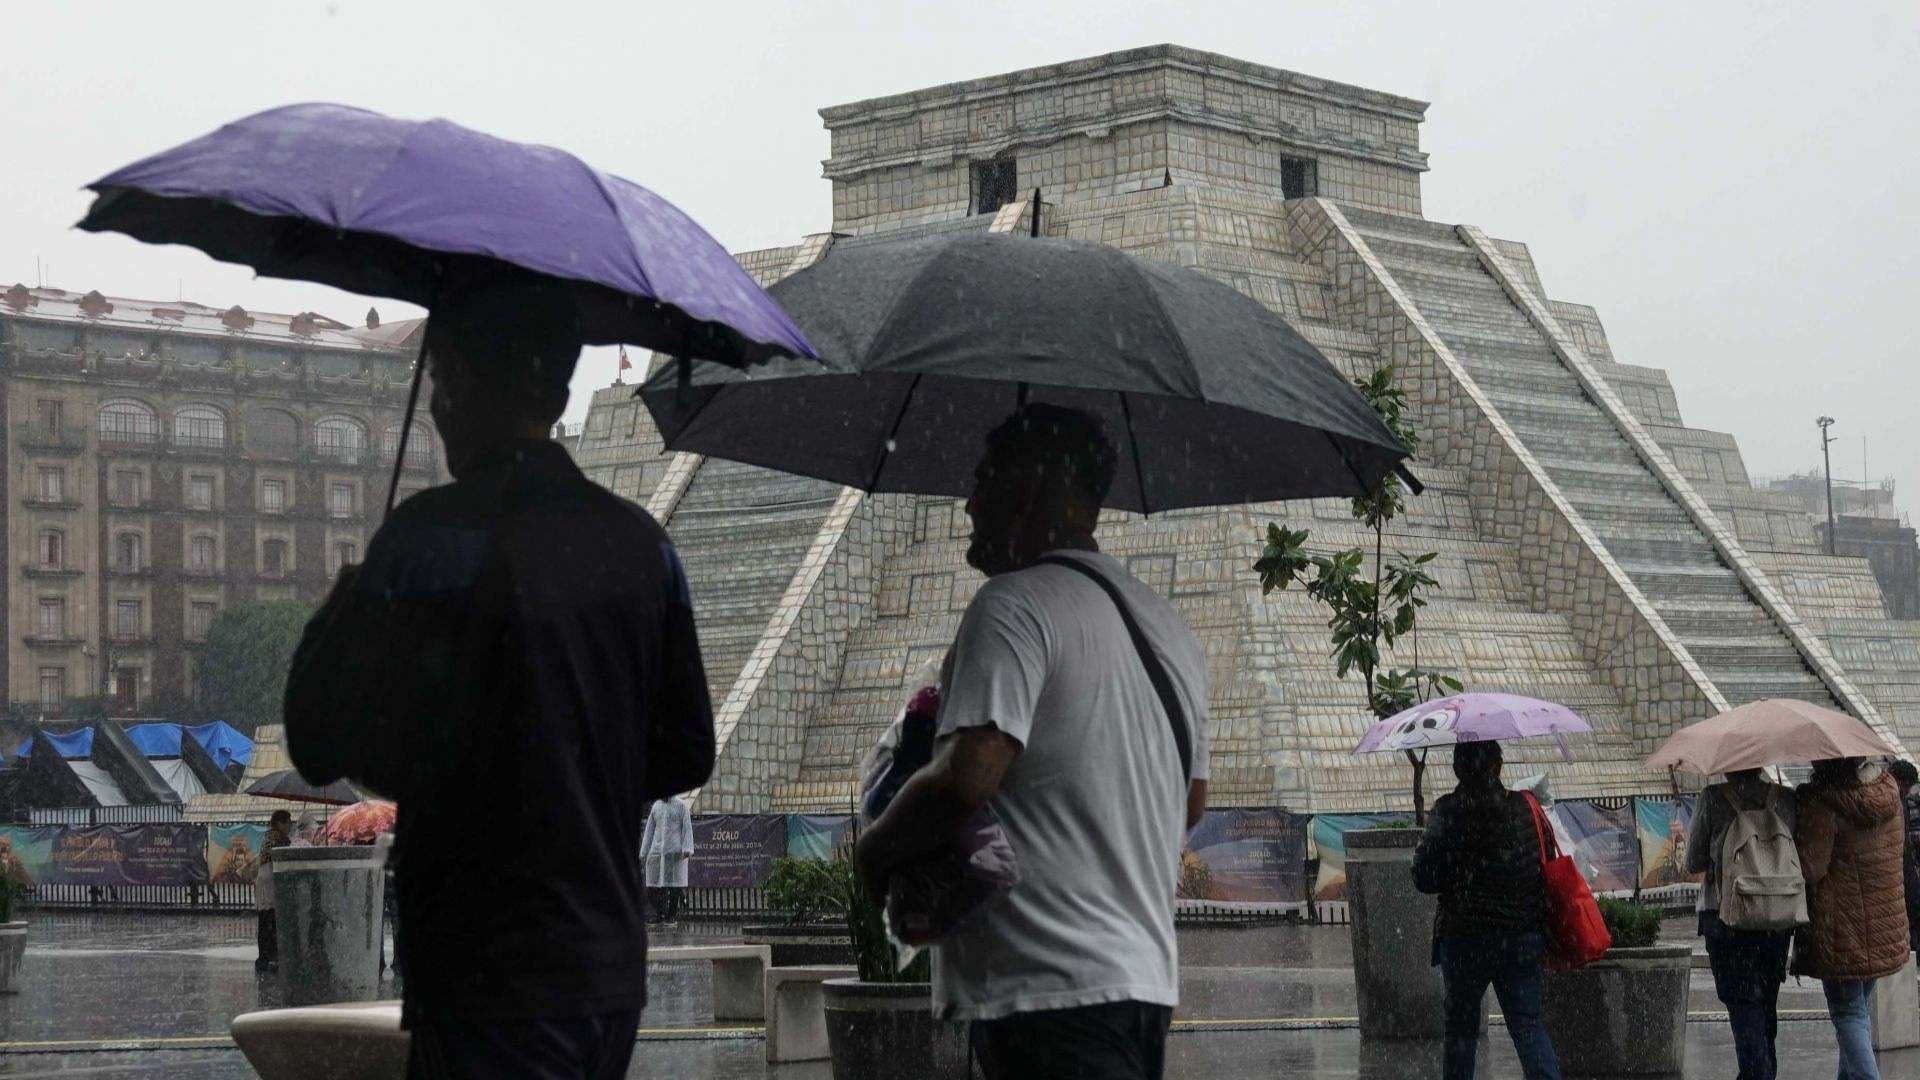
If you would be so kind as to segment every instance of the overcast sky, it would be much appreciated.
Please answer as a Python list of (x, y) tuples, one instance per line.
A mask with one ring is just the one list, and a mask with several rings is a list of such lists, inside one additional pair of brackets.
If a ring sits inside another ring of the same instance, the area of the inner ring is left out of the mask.
[[(1817, 413), (1838, 417), (1835, 475), (1859, 478), (1864, 437), (1872, 476), (1897, 479), (1903, 506), (1920, 506), (1920, 380), (1908, 317), (1920, 306), (1920, 13), (1915, 2), (1470, 4), (982, 0), (942, 4), (865, 0), (440, 3), (362, 0), (124, 4), (69, 2), (7, 5), (0, 86), (0, 284), (36, 279), (63, 288), (286, 311), (311, 309), (356, 322), (369, 301), (312, 285), (262, 279), (189, 250), (70, 230), (87, 203), (79, 187), (118, 165), (262, 108), (308, 99), (353, 103), (404, 117), (444, 116), (499, 135), (556, 144), (672, 198), (734, 250), (790, 243), (830, 221), (818, 107), (1164, 41), (1428, 100), (1426, 215), (1530, 243), (1551, 296), (1597, 305), (1620, 360), (1669, 370), (1689, 424), (1736, 433), (1756, 475), (1818, 466)], [(582, 362), (571, 419), (612, 375), (612, 357), (598, 350)], [(388, 319), (409, 313), (402, 304), (378, 300)]]

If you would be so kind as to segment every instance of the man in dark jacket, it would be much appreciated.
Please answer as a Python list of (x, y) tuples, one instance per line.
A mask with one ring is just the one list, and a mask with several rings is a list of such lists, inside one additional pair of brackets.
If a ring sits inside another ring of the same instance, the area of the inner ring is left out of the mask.
[(1920, 951), (1920, 836), (1920, 796), (1916, 796), (1915, 787), (1920, 784), (1920, 772), (1912, 762), (1901, 759), (1892, 761), (1888, 770), (1897, 782), (1903, 814), (1903, 890), (1908, 919), (1910, 949)]
[(580, 338), (572, 303), (561, 293), (522, 283), (456, 287), (433, 312), (428, 331), (433, 414), (455, 482), (409, 498), (380, 526), (358, 571), (344, 571), (296, 653), (286, 692), (286, 739), (294, 764), (315, 784), (346, 777), (397, 799), (398, 966), (406, 971), (403, 1023), (412, 1032), (410, 1075), (418, 1077), (624, 1077), (645, 995), (646, 903), (637, 851), (649, 801), (694, 788), (709, 777), (714, 754), (712, 718), (684, 575), (664, 532), (645, 512), (586, 480), (548, 433), (563, 409)]

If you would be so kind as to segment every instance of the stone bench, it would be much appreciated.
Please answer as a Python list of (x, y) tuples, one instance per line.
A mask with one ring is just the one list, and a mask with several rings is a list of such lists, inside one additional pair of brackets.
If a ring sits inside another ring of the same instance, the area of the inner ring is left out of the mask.
[(235, 1016), (230, 1027), (231, 1036), (261, 1080), (403, 1080), (407, 1070), (409, 1036), (400, 1027), (401, 1003), (397, 1001), (371, 1001), (256, 1011)]
[(767, 1062), (774, 1063), (827, 1059), (829, 1054), (821, 984), (830, 979), (854, 977), (858, 970), (848, 964), (767, 968), (764, 985), (765, 1053)]
[(648, 951), (648, 962), (710, 962), (712, 967), (712, 1006), (715, 1020), (759, 1020), (765, 1017), (764, 979), (771, 970), (769, 945), (728, 944), (720, 945), (651, 947)]

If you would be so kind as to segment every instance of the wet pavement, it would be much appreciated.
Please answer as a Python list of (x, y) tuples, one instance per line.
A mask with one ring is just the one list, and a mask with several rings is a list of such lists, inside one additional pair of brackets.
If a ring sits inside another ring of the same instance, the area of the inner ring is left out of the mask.
[[(34, 914), (22, 994), (0, 997), (0, 1077), (174, 1077), (213, 1080), (253, 1076), (241, 1055), (225, 1041), (227, 1023), (238, 1013), (275, 1005), (272, 982), (254, 977), (251, 917)], [(1182, 1005), (1169, 1046), (1168, 1076), (1231, 1080), (1238, 1077), (1395, 1078), (1439, 1077), (1437, 1045), (1363, 1042), (1350, 1026), (1355, 1009), (1346, 930), (1332, 927), (1182, 928)], [(629, 1077), (829, 1079), (825, 1062), (768, 1068), (757, 1028), (712, 1033), (707, 968), (701, 964), (662, 964), (653, 968), (650, 1007)], [(1818, 1076), (1833, 1071), (1833, 1041), (1816, 984), (1788, 984), (1782, 995), (1781, 1076)], [(1699, 1020), (1689, 1025), (1689, 1077), (1725, 1077), (1734, 1072), (1730, 1038), (1722, 1022)], [(1502, 1029), (1495, 1027), (1483, 1050), (1482, 1077), (1519, 1077), (1519, 1067)], [(661, 935), (662, 942), (687, 944), (735, 939), (737, 927), (692, 923)], [(1886, 1080), (1920, 1080), (1920, 1049), (1881, 1056)], [(1692, 1009), (1717, 1010), (1709, 976), (1694, 974)]]

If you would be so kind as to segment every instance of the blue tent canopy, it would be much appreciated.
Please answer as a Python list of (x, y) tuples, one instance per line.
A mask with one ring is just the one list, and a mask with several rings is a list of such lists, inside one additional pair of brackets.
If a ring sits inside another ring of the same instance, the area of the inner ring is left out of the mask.
[(235, 762), (244, 765), (250, 764), (254, 741), (223, 721), (213, 721), (208, 723), (184, 729), (208, 752), (222, 769)]
[(125, 730), (129, 739), (144, 756), (151, 758), (179, 757), (181, 753), (181, 725), (169, 723), (148, 723), (131, 726)]
[[(94, 729), (90, 726), (63, 734), (45, 733), (48, 739), (62, 758), (70, 760), (91, 758)], [(16, 751), (16, 757), (27, 758), (32, 748), (33, 740), (30, 736)]]

